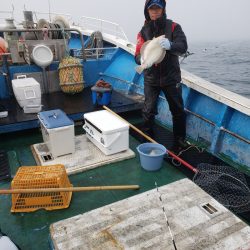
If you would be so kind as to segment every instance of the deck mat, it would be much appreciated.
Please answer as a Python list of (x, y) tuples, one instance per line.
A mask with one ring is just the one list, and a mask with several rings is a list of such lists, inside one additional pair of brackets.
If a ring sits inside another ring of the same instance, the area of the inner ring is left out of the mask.
[[(160, 187), (159, 191), (161, 195), (162, 204), (159, 199), (159, 194), (155, 189), (114, 203), (55, 223), (50, 226), (50, 231), (51, 241), (55, 249), (61, 250), (88, 249), (174, 249), (170, 233), (169, 233), (166, 220), (165, 221), (162, 206), (167, 215), (170, 227), (174, 236), (177, 249), (183, 249), (187, 250), (196, 249), (219, 249), (223, 250), (232, 249), (248, 249), (250, 242), (250, 227), (234, 215), (188, 179), (182, 179), (182, 180)], [(213, 208), (212, 212), (207, 209), (208, 207)]]
[(35, 159), (37, 164), (42, 166), (58, 164), (64, 164), (68, 175), (74, 174), (105, 165), (111, 163), (121, 161), (135, 157), (135, 153), (131, 149), (115, 154), (107, 156), (86, 137), (86, 135), (80, 135), (75, 137), (75, 146), (76, 150), (74, 154), (70, 154), (58, 157), (54, 159), (53, 158), (48, 148), (45, 143), (35, 144), (31, 146), (32, 153)]

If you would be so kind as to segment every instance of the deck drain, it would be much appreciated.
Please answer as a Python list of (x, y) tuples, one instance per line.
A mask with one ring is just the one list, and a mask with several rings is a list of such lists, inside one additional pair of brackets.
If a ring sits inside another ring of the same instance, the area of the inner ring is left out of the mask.
[(10, 166), (9, 165), (7, 152), (3, 151), (5, 150), (0, 150), (0, 181), (5, 180), (10, 180), (11, 178)]
[(53, 158), (51, 154), (48, 154), (40, 156), (42, 157), (43, 162), (45, 162), (53, 160)]
[(217, 212), (218, 212), (218, 210), (210, 204), (209, 203), (205, 203), (207, 204), (202, 205), (202, 208), (205, 210), (207, 210), (205, 211), (212, 215), (213, 214)]

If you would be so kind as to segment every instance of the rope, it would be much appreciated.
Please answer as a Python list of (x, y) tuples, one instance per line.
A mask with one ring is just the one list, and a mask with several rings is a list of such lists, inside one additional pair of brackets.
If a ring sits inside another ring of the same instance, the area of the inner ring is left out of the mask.
[[(186, 148), (180, 151), (175, 155), (179, 157), (183, 154), (183, 153), (191, 149), (191, 148), (195, 148), (199, 153), (203, 153), (205, 150), (205, 148), (202, 148), (189, 143), (187, 140), (187, 144), (188, 143), (191, 145)], [(181, 166), (182, 163), (174, 158), (170, 155), (167, 156), (167, 157), (169, 160), (170, 158), (173, 165), (178, 167)]]

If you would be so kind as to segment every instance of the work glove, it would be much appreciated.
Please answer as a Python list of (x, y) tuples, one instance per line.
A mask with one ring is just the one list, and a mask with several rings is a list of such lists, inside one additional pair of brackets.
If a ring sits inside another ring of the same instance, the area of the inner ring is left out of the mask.
[(159, 43), (160, 43), (161, 47), (166, 50), (170, 50), (171, 48), (171, 42), (166, 38), (162, 38)]

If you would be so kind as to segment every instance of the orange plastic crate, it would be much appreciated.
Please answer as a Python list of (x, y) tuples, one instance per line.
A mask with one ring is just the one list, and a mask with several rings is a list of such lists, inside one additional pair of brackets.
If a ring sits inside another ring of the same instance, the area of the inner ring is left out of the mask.
[[(51, 188), (59, 188), (72, 187), (67, 175), (64, 165), (52, 165), (50, 166), (38, 166), (20, 167), (14, 178), (11, 183), (11, 189), (28, 189)], [(39, 209), (43, 209), (50, 210), (61, 209), (69, 207), (72, 195), (72, 192), (50, 192), (48, 193), (38, 193), (16, 194), (12, 194), (12, 205), (11, 212), (30, 212), (35, 211)]]

